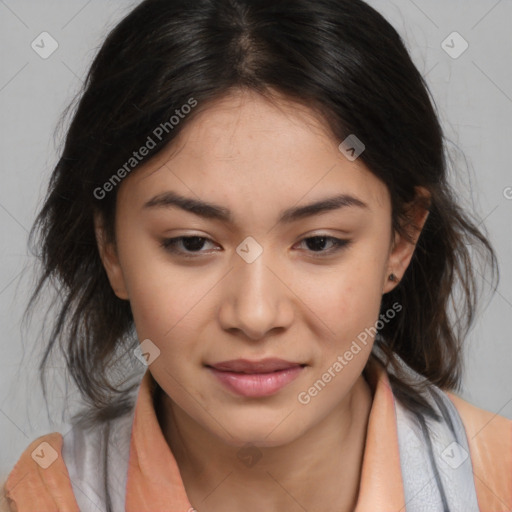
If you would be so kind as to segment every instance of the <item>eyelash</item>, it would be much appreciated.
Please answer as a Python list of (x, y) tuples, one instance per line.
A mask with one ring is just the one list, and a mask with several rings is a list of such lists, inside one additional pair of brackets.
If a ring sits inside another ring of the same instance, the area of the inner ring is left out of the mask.
[[(182, 240), (196, 239), (208, 241), (212, 241), (209, 238), (197, 236), (182, 236), (178, 237), (165, 239), (161, 242), (161, 246), (168, 252), (180, 255), (186, 258), (197, 258), (197, 255), (204, 251), (194, 251), (187, 253), (175, 248), (176, 246)], [(315, 239), (325, 239), (330, 241), (334, 244), (330, 249), (321, 251), (310, 251), (313, 255), (313, 257), (324, 257), (340, 251), (346, 248), (350, 245), (351, 241), (330, 236), (324, 235), (317, 235), (304, 238), (299, 242)]]

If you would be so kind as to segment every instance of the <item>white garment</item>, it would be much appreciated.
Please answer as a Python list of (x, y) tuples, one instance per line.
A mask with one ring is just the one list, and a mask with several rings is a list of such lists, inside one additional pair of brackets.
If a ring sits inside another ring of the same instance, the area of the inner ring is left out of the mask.
[(125, 497), (131, 434), (135, 407), (126, 414), (111, 421), (106, 425), (85, 429), (74, 427), (63, 437), (62, 457), (67, 467), (77, 503), (81, 512), (106, 512), (105, 479), (105, 458), (108, 462), (108, 485), (113, 512), (125, 512)]

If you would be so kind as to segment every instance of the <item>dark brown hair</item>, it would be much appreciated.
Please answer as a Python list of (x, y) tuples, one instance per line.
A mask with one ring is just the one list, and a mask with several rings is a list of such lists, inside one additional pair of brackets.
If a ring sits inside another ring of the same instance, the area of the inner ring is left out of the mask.
[[(56, 320), (47, 339), (40, 372), (45, 391), (44, 371), (53, 348), (59, 344), (71, 375), (84, 398), (102, 417), (115, 417), (127, 390), (114, 375), (126, 376), (126, 357), (137, 345), (129, 303), (115, 297), (100, 260), (93, 225), (94, 212), (101, 214), (110, 239), (114, 239), (115, 189), (100, 198), (95, 194), (147, 139), (164, 122), (193, 97), (198, 103), (195, 113), (236, 88), (248, 88), (271, 99), (273, 90), (313, 109), (325, 120), (339, 142), (354, 133), (367, 147), (359, 158), (390, 189), (393, 227), (407, 236), (407, 205), (415, 199), (415, 187), (422, 186), (431, 192), (430, 212), (408, 270), (394, 290), (382, 297), (382, 314), (398, 302), (404, 308), (393, 321), (384, 324), (377, 339), (385, 364), (396, 369), (392, 382), (397, 396), (412, 407), (424, 407), (421, 397), (400, 372), (397, 356), (431, 383), (446, 389), (456, 388), (461, 378), (461, 345), (474, 318), (477, 294), (476, 249), (489, 261), (494, 277), (497, 266), (494, 251), (475, 221), (459, 207), (447, 176), (446, 145), (427, 84), (413, 63), (398, 33), (377, 11), (358, 0), (144, 0), (110, 32), (92, 64), (74, 110), (61, 155), (51, 178), (48, 195), (31, 233), (32, 246), (40, 250), (42, 274), (30, 304), (34, 304), (47, 284), (53, 285), (59, 297)], [(193, 112), (163, 134), (150, 155), (155, 156), (195, 117)], [(449, 307), (457, 287), (459, 295), (456, 307)]]

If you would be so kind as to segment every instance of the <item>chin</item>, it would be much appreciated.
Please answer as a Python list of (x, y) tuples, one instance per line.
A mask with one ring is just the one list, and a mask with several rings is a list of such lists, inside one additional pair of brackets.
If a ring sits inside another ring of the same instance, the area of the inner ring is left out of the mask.
[(269, 415), (267, 419), (263, 419), (260, 412), (258, 419), (252, 417), (252, 415), (244, 415), (242, 419), (239, 415), (236, 419), (230, 420), (228, 415), (223, 415), (223, 420), (219, 421), (227, 430), (215, 428), (216, 435), (220, 436), (225, 443), (234, 447), (242, 447), (248, 444), (263, 448), (277, 447), (290, 443), (300, 436), (299, 432), (296, 425), (282, 421), (286, 418), (286, 414), (282, 414), (274, 417)]

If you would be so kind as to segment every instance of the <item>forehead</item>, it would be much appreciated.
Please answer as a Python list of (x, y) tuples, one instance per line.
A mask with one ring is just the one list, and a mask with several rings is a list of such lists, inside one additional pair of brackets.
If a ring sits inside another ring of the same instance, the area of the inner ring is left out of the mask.
[(256, 93), (244, 91), (233, 93), (211, 103), (188, 122), (177, 137), (153, 159), (145, 163), (124, 181), (119, 192), (122, 197), (128, 196), (132, 204), (139, 204), (166, 190), (179, 191), (184, 195), (210, 199), (214, 202), (224, 204), (231, 210), (236, 211), (236, 204), (250, 206), (253, 214), (258, 209), (271, 209), (275, 206), (283, 207), (302, 202), (306, 203), (336, 193), (343, 193), (357, 196), (374, 208), (387, 208), (387, 187), (367, 169), (361, 160), (349, 161), (338, 149), (339, 144), (323, 119), (305, 106), (282, 97), (271, 102)]

